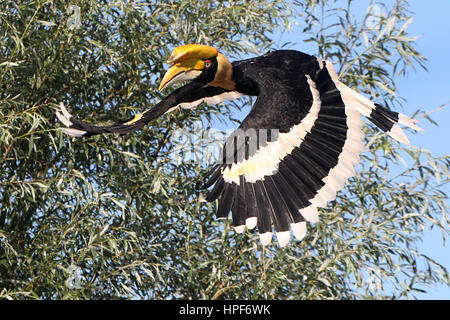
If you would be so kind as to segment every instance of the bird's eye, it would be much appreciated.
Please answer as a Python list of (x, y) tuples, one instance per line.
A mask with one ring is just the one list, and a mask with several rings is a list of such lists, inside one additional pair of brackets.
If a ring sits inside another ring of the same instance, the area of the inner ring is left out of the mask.
[(209, 60), (205, 60), (204, 63), (204, 67), (207, 69), (211, 67), (212, 66), (212, 62)]

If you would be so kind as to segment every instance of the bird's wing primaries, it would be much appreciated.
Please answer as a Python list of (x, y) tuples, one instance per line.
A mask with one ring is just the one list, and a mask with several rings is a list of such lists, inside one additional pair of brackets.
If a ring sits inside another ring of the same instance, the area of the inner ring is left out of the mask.
[[(219, 200), (217, 216), (222, 219), (232, 212), (233, 224), (237, 232), (243, 232), (245, 227), (252, 228), (258, 226), (261, 242), (265, 245), (272, 241), (272, 224), (276, 232), (279, 245), (284, 246), (289, 242), (291, 228), (297, 239), (302, 239), (306, 233), (306, 221), (313, 222), (319, 221), (317, 208), (326, 206), (327, 202), (335, 199), (337, 192), (343, 188), (346, 180), (355, 174), (354, 166), (360, 161), (359, 154), (364, 150), (361, 114), (365, 115), (384, 131), (389, 132), (396, 123), (409, 118), (392, 112), (372, 103), (369, 111), (367, 104), (357, 103), (358, 94), (340, 83), (331, 64), (320, 61), (312, 73), (304, 75), (303, 83), (310, 95), (304, 93), (296, 97), (284, 92), (280, 93), (284, 99), (279, 97), (271, 98), (279, 88), (271, 88), (271, 94), (264, 97), (264, 92), (259, 96), (251, 112), (243, 122), (239, 130), (227, 140), (224, 150), (223, 163), (219, 165), (206, 177), (204, 187), (213, 186), (206, 196), (207, 201)], [(266, 129), (283, 128), (289, 123), (291, 127), (276, 134), (268, 134)], [(297, 114), (303, 115), (292, 123), (291, 108), (297, 108)], [(281, 101), (282, 105), (273, 105), (277, 101)], [(414, 126), (413, 122), (406, 123)]]
[(60, 108), (56, 114), (58, 118), (66, 127), (61, 130), (69, 135), (78, 137), (83, 136), (89, 136), (98, 134), (111, 133), (123, 134), (135, 131), (140, 129), (150, 121), (158, 117), (179, 107), (184, 108), (191, 108), (196, 106), (205, 101), (209, 105), (216, 104), (226, 100), (230, 100), (238, 98), (242, 96), (240, 93), (217, 87), (199, 85), (198, 83), (192, 82), (176, 90), (160, 102), (153, 107), (142, 112), (136, 115), (130, 119), (106, 126), (97, 126), (86, 123), (75, 118), (68, 112), (63, 103), (60, 103)]

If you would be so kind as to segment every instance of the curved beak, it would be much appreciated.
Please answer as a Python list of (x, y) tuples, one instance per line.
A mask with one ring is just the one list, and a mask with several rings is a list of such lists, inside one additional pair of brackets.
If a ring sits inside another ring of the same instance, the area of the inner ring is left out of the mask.
[(192, 58), (177, 62), (168, 69), (163, 78), (160, 84), (159, 89), (161, 91), (168, 87), (180, 82), (192, 80), (196, 78), (201, 74), (204, 67), (204, 62), (200, 59)]

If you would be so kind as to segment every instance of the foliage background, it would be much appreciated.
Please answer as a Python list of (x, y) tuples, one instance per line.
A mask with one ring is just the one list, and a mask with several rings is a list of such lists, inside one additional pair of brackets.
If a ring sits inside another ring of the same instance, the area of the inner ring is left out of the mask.
[[(55, 111), (57, 104), (63, 100), (76, 117), (97, 123), (120, 120), (153, 104), (163, 97), (156, 87), (166, 67), (163, 63), (175, 45), (197, 42), (212, 44), (234, 60), (265, 51), (275, 45), (270, 42), (274, 32), (290, 28), (299, 21), (308, 42), (317, 44), (317, 54), (336, 63), (345, 82), (388, 106), (398, 109), (403, 99), (395, 95), (397, 79), (414, 68), (422, 68), (426, 62), (408, 31), (411, 15), (405, 0), (399, 0), (389, 7), (379, 4), (387, 12), (368, 28), (366, 21), (374, 17), (352, 14), (354, 1), (195, 1), (147, 2), (74, 0), (70, 1), (3, 1), (0, 8), (0, 297), (18, 299), (43, 299), (184, 298), (200, 299), (223, 298), (270, 299), (409, 298), (431, 283), (449, 284), (449, 274), (444, 267), (421, 252), (418, 245), (425, 229), (439, 228), (444, 238), (448, 235), (447, 196), (444, 186), (448, 181), (449, 156), (433, 157), (428, 151), (397, 144), (367, 125), (367, 152), (363, 154), (359, 173), (327, 208), (321, 211), (321, 222), (309, 226), (310, 232), (304, 240), (281, 249), (274, 245), (262, 249), (255, 231), (236, 236), (228, 222), (214, 220), (214, 205), (199, 204), (194, 185), (207, 166), (201, 162), (175, 163), (170, 153), (176, 146), (171, 134), (178, 129), (189, 129), (201, 120), (205, 130), (233, 116), (248, 103), (248, 99), (213, 107), (201, 106), (192, 111), (182, 110), (166, 115), (141, 132), (121, 137), (111, 135), (84, 139), (69, 138), (59, 131)], [(81, 8), (79, 24), (74, 20), (70, 5)], [(400, 172), (397, 167), (403, 162), (407, 164)]]

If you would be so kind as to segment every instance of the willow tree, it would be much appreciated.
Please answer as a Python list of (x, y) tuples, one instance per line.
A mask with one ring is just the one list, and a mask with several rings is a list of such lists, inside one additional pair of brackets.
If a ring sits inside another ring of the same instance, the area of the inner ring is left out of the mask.
[[(278, 45), (272, 42), (273, 35), (299, 22), (304, 40), (317, 43), (317, 52), (311, 52), (336, 63), (344, 82), (390, 107), (398, 108), (402, 100), (394, 94), (396, 80), (410, 69), (423, 66), (425, 59), (417, 50), (407, 28), (411, 20), (406, 1), (398, 0), (393, 7), (379, 7), (386, 13), (376, 16), (369, 10), (365, 17), (353, 15), (353, 0), (347, 3), (319, 0), (289, 2), (283, 1), (145, 1), (106, 0), (102, 1), (76, 0), (66, 1), (37, 0), (33, 1), (1, 1), (0, 11), (0, 297), (15, 298), (194, 298), (294, 298), (307, 299), (412, 297), (415, 290), (436, 282), (449, 283), (448, 273), (443, 267), (420, 252), (418, 245), (424, 230), (436, 226), (444, 231), (448, 224), (446, 197), (442, 185), (448, 181), (449, 157), (435, 158), (423, 150), (399, 145), (367, 125), (367, 147), (357, 174), (320, 215), (320, 222), (310, 226), (307, 238), (281, 249), (276, 246), (261, 247), (256, 233), (235, 234), (228, 221), (217, 221), (214, 217), (215, 206), (200, 203), (195, 185), (209, 165), (204, 157), (189, 162), (176, 156), (180, 141), (174, 134), (181, 132), (210, 132), (220, 120), (231, 127), (238, 110), (252, 102), (246, 99), (213, 107), (202, 105), (191, 111), (178, 110), (156, 120), (139, 132), (124, 136), (106, 135), (82, 139), (70, 138), (59, 131), (55, 111), (62, 100), (78, 118), (98, 123), (107, 123), (128, 117), (154, 104), (162, 98), (157, 85), (166, 68), (164, 63), (173, 47), (187, 43), (203, 43), (215, 46), (233, 60), (260, 53)], [(201, 148), (222, 142), (214, 135), (207, 139), (197, 139), (196, 146)], [(401, 158), (408, 166), (396, 166)]]

